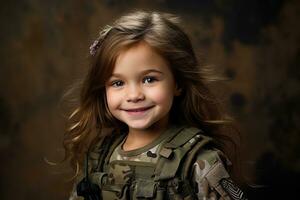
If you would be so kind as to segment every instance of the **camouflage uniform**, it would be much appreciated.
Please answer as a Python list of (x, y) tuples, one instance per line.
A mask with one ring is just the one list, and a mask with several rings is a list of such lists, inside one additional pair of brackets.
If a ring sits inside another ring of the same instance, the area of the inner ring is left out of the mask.
[[(102, 184), (102, 196), (104, 200), (106, 197), (112, 199), (159, 199), (159, 188), (156, 183), (148, 180), (153, 179), (154, 175), (158, 168), (162, 168), (158, 174), (163, 174), (162, 176), (172, 177), (168, 171), (173, 171), (174, 164), (165, 166), (157, 167), (160, 163), (161, 156), (169, 156), (172, 154), (165, 148), (168, 138), (176, 136), (182, 141), (183, 139), (176, 135), (175, 132), (183, 134), (188, 131), (187, 128), (177, 127), (172, 127), (157, 139), (151, 143), (142, 148), (130, 151), (126, 151), (122, 150), (122, 146), (126, 139), (124, 139), (113, 149), (105, 171), (106, 178), (105, 182), (111, 187)], [(221, 151), (214, 149), (206, 149), (203, 144), (201, 149), (197, 150), (196, 159), (193, 160), (192, 166), (188, 168), (188, 174), (192, 176), (190, 180), (193, 192), (187, 189), (178, 189), (180, 184), (173, 182), (175, 186), (169, 187), (169, 182), (167, 191), (168, 195), (162, 194), (161, 199), (197, 199), (201, 200), (224, 199), (245, 199), (243, 193), (239, 188), (235, 186), (226, 170), (226, 166), (231, 164), (230, 162)], [(188, 138), (188, 140), (178, 148), (196, 144), (200, 140), (201, 134), (195, 134), (192, 138)], [(69, 200), (76, 200), (80, 199), (74, 191)], [(184, 193), (195, 193), (188, 197), (179, 193), (184, 190)], [(183, 168), (183, 164), (178, 164), (178, 168)], [(181, 169), (177, 169), (176, 174), (176, 178)], [(111, 193), (117, 194), (113, 197)], [(144, 169), (149, 167), (149, 171)], [(99, 174), (97, 174), (97, 179), (99, 179)], [(204, 136), (207, 140), (211, 139)], [(94, 182), (98, 182), (97, 181), (94, 177)], [(127, 183), (128, 187), (124, 187)], [(164, 168), (166, 169), (164, 173)]]

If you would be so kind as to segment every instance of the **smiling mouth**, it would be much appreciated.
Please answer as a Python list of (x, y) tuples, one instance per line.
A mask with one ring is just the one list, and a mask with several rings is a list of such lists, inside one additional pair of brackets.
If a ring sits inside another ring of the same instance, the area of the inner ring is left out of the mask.
[(123, 110), (130, 113), (137, 113), (146, 111), (154, 107), (155, 106), (148, 106), (150, 107), (145, 107), (130, 109), (121, 109)]

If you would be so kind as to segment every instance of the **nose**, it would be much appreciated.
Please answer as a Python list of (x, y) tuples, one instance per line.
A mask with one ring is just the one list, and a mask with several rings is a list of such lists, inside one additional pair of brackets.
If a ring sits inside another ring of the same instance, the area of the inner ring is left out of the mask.
[(140, 86), (136, 84), (133, 84), (129, 86), (127, 93), (127, 102), (131, 102), (135, 103), (141, 101), (145, 99), (145, 96), (143, 90)]

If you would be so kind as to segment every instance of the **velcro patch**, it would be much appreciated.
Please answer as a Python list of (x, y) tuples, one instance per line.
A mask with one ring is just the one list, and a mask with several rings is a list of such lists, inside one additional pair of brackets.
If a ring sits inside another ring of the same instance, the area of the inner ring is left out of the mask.
[(244, 194), (240, 188), (236, 185), (234, 183), (231, 179), (227, 178), (223, 178), (222, 180), (221, 178), (220, 184), (222, 187), (228, 194), (232, 199), (237, 200), (247, 200), (247, 199), (244, 195)]

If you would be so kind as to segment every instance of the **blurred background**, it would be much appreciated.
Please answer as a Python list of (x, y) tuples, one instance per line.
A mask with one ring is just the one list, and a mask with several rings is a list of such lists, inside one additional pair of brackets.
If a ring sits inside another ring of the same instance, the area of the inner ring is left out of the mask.
[(33, 0), (12, 0), (1, 2), (0, 13), (1, 28), (0, 35), (0, 152), (1, 166), (0, 193), (1, 199), (48, 200), (59, 199), (67, 199), (71, 189), (70, 170), (67, 166), (53, 167), (44, 162), (45, 157), (52, 161), (57, 161), (63, 158), (62, 141), (66, 120), (62, 113), (64, 109), (60, 104), (61, 97), (75, 80), (81, 78), (86, 68), (86, 61), (89, 46), (97, 36), (98, 32), (102, 26), (108, 24), (121, 15), (136, 9), (170, 12), (181, 16), (185, 29), (191, 37), (195, 48), (202, 58), (202, 63), (211, 64), (223, 71), (230, 81), (220, 83), (229, 109), (241, 126), (243, 143), (243, 165), (249, 177), (262, 187), (245, 189), (250, 199), (282, 199), (298, 191), (300, 174), (300, 103), (300, 69), (300, 23), (300, 1), (294, 0), (151, 0), (53, 0), (49, 1)]

